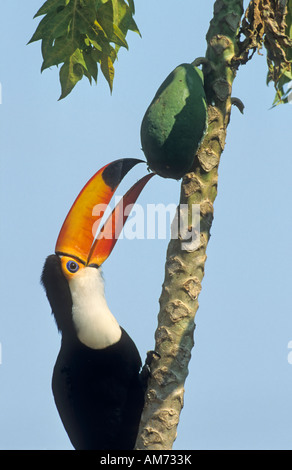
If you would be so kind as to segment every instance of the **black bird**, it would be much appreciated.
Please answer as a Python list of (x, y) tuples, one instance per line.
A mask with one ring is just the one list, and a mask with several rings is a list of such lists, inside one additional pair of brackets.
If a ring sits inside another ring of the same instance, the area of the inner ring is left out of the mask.
[(127, 172), (141, 160), (134, 159), (120, 159), (103, 167), (89, 180), (75, 201), (66, 218), (61, 230), (56, 244), (55, 253), (46, 259), (41, 278), (58, 328), (62, 335), (61, 348), (53, 371), (52, 388), (56, 405), (66, 431), (75, 449), (98, 449), (102, 450), (121, 449), (134, 449), (140, 418), (144, 403), (144, 385), (141, 379), (141, 361), (139, 353), (133, 341), (111, 313), (105, 299), (103, 280), (100, 266), (107, 259), (113, 248), (127, 218), (124, 208), (135, 201), (147, 182), (154, 174), (149, 174), (139, 180), (124, 196), (105, 223), (98, 236), (94, 238), (94, 234), (106, 208), (117, 187)]

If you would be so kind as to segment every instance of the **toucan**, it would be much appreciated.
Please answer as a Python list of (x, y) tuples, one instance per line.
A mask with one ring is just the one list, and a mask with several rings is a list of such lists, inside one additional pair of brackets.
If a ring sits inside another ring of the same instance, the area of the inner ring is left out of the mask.
[(141, 375), (143, 370), (140, 356), (135, 344), (110, 311), (105, 298), (101, 266), (110, 254), (129, 214), (128, 206), (134, 204), (140, 193), (154, 173), (149, 173), (136, 182), (128, 191), (114, 209), (96, 237), (96, 232), (105, 210), (119, 184), (127, 173), (141, 160), (130, 158), (117, 160), (102, 167), (87, 183), (81, 191), (72, 206), (63, 224), (56, 242), (55, 253), (47, 257), (42, 272), (41, 279), (58, 328), (61, 334), (61, 347), (53, 370), (52, 389), (56, 406), (65, 429), (75, 450), (109, 450), (134, 449), (140, 418), (144, 403), (145, 381)]

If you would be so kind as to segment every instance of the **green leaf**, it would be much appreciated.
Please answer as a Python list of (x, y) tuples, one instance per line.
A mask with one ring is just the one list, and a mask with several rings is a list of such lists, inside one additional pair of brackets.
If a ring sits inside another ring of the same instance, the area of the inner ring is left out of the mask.
[(110, 57), (105, 54), (104, 53), (101, 57), (101, 68), (102, 72), (108, 83), (111, 91), (111, 93), (113, 88), (114, 70), (113, 63)]
[(48, 26), (52, 20), (55, 16), (55, 13), (48, 13), (41, 21), (38, 26), (35, 32), (29, 41), (28, 44), (32, 43), (32, 42), (44, 39), (47, 39), (48, 35), (46, 34), (47, 32)]
[(104, 19), (103, 24), (104, 28), (107, 34), (109, 41), (114, 43), (120, 46), (122, 46), (128, 49), (128, 45), (125, 39), (125, 36), (118, 26), (111, 22)]
[(57, 13), (53, 12), (47, 14), (41, 21), (34, 34), (29, 42), (30, 43), (38, 40), (50, 38), (54, 39), (66, 35), (69, 31), (69, 27), (72, 20), (73, 12), (73, 2), (66, 7)]
[(84, 60), (86, 65), (86, 69), (90, 75), (95, 81), (96, 82), (97, 82), (98, 70), (97, 63), (95, 59), (94, 58), (92, 49), (84, 52)]
[(93, 6), (91, 5), (90, 5), (85, 7), (81, 8), (75, 10), (75, 25), (74, 25), (78, 30), (80, 32), (86, 34), (88, 30), (94, 23), (96, 19), (96, 12)]
[(47, 44), (46, 49), (42, 46), (43, 55), (45, 58), (42, 65), (41, 71), (52, 66), (57, 65), (66, 61), (68, 57), (72, 55), (78, 46), (78, 42), (71, 38), (67, 37), (60, 37), (55, 40), (53, 45)]
[(118, 8), (117, 0), (110, 0), (100, 8), (97, 13), (97, 20), (99, 25), (102, 29), (108, 40), (108, 41), (123, 47), (128, 48), (128, 45), (125, 38), (126, 35), (124, 31), (120, 29), (120, 22), (117, 14)]
[(47, 0), (34, 16), (34, 18), (51, 12), (52, 11), (56, 11), (60, 8), (64, 7), (65, 5), (69, 3), (70, 0)]
[(112, 0), (113, 8), (113, 19), (114, 23), (118, 26), (125, 35), (126, 35), (129, 29), (140, 34), (139, 30), (133, 18), (133, 14), (130, 7), (126, 3), (124, 0)]
[(103, 4), (107, 2), (109, 0), (95, 0), (95, 4), (96, 10)]
[(140, 34), (133, 17), (134, 11), (134, 0), (46, 0), (34, 17), (43, 16), (29, 42), (30, 43), (40, 40), (43, 59), (41, 71), (53, 66), (62, 65), (60, 71), (61, 93), (60, 100), (68, 95), (80, 79), (85, 75), (91, 83), (93, 78), (96, 83), (98, 72), (98, 64), (112, 91), (114, 75), (114, 68), (113, 64), (116, 59), (120, 47), (128, 48), (126, 37), (129, 29)]
[(90, 44), (92, 44), (95, 49), (99, 51), (102, 51), (102, 46), (96, 41), (89, 36), (87, 36), (89, 40)]
[(61, 68), (60, 73), (60, 80), (62, 92), (58, 100), (60, 100), (66, 97), (72, 90), (78, 81), (81, 80), (84, 74), (84, 68), (86, 65), (82, 53), (78, 48), (71, 57), (65, 62)]
[(127, 0), (128, 3), (132, 14), (133, 15), (135, 14), (135, 10), (134, 1), (132, 0)]

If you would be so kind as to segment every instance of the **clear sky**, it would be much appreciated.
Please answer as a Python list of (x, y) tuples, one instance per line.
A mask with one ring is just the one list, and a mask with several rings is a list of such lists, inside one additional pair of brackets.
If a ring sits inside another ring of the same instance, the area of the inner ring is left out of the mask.
[[(0, 9), (0, 81), (2, 85), (2, 103), (0, 107), (1, 302), (0, 323), (1, 362), (0, 369), (0, 449), (70, 449), (71, 445), (56, 411), (51, 391), (51, 375), (61, 341), (39, 280), (45, 257), (53, 252), (58, 233), (69, 208), (85, 182), (104, 164), (121, 157), (143, 158), (139, 133), (143, 115), (159, 85), (175, 66), (206, 54), (205, 36), (213, 10), (213, 0), (203, 2), (168, 0), (136, 2), (136, 20), (143, 38), (133, 33), (128, 34), (129, 51), (120, 51), (112, 96), (104, 79), (100, 73), (98, 86), (91, 86), (85, 78), (64, 101), (57, 102), (60, 92), (57, 68), (40, 73), (41, 60), (40, 43), (26, 45), (39, 22), (32, 17), (43, 2), (39, 0), (28, 2), (2, 2)], [(245, 103), (244, 116), (234, 107), (219, 171), (219, 183), (205, 275), (196, 321), (195, 342), (186, 385), (185, 401), (174, 449), (292, 449), (292, 365), (288, 360), (292, 338), (291, 297), (291, 230), (291, 122), (292, 106), (288, 105), (270, 109), (274, 96), (273, 86), (266, 87), (266, 56), (255, 55), (253, 61), (240, 69), (234, 84), (233, 94)], [(143, 360), (147, 350), (153, 349), (167, 244), (169, 240), (120, 240), (103, 268), (108, 303), (112, 311), (137, 344)], [(180, 186), (179, 182), (157, 178), (151, 180), (139, 200), (139, 204), (178, 203)], [(124, 187), (128, 187), (145, 172), (142, 167), (129, 174)]]

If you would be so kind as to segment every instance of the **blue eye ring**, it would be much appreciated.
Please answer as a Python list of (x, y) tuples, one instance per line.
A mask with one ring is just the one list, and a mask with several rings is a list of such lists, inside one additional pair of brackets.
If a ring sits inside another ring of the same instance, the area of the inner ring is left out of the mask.
[(72, 260), (71, 260), (67, 262), (66, 265), (67, 268), (70, 273), (76, 273), (79, 269), (79, 265), (76, 261)]

